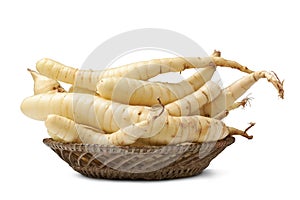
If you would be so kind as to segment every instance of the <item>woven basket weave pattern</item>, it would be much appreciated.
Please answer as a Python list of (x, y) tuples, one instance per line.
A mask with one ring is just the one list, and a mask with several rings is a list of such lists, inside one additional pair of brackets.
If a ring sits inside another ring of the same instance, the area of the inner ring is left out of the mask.
[(143, 179), (154, 180), (178, 178), (197, 175), (203, 171), (216, 156), (220, 153), (228, 146), (234, 142), (234, 137), (228, 137), (217, 142), (212, 142), (196, 144), (197, 143), (175, 145), (161, 146), (132, 147), (130, 146), (121, 147), (111, 146), (105, 146), (93, 144), (68, 144), (57, 142), (49, 138), (43, 140), (43, 142), (53, 150), (76, 171), (86, 176), (96, 178), (119, 179)]

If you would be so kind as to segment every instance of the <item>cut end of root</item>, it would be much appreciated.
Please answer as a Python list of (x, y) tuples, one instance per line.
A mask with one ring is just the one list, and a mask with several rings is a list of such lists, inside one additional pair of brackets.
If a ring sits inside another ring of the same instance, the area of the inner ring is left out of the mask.
[(211, 56), (214, 57), (221, 57), (221, 52), (217, 50), (214, 50), (214, 51)]

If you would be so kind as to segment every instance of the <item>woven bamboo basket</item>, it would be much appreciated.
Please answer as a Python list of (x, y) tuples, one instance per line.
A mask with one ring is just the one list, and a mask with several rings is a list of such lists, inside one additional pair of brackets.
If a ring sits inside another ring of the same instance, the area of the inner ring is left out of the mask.
[(188, 143), (176, 145), (135, 147), (131, 146), (118, 147), (114, 146), (106, 146), (93, 144), (61, 143), (48, 138), (47, 138), (42, 141), (55, 152), (76, 171), (83, 175), (88, 177), (110, 179), (140, 179), (153, 180), (170, 179), (193, 176), (200, 174), (209, 165), (212, 160), (228, 146), (234, 143), (235, 139), (230, 136), (216, 142), (197, 143)]

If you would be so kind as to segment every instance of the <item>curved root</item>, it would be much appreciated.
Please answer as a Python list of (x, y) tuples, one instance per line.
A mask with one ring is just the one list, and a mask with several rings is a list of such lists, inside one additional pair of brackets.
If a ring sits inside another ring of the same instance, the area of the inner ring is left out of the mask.
[(278, 91), (278, 96), (283, 99), (284, 97), (284, 92), (283, 85), (284, 81), (281, 81), (277, 75), (274, 71), (270, 72), (264, 71), (258, 71), (253, 73), (253, 77), (256, 81), (261, 78), (265, 78), (274, 85), (274, 86)]

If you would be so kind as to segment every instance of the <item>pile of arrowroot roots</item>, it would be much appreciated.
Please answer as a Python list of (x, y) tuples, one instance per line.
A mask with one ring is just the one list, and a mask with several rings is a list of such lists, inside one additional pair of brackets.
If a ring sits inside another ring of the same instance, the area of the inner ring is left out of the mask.
[[(128, 145), (135, 146), (179, 144), (188, 142), (195, 143), (217, 141), (231, 135), (240, 135), (250, 139), (253, 137), (246, 133), (255, 123), (251, 123), (244, 131), (226, 125), (222, 120), (232, 110), (245, 105), (249, 99), (245, 98), (239, 101), (240, 97), (256, 82), (260, 79), (265, 79), (273, 85), (282, 99), (284, 96), (283, 83), (274, 72), (262, 71), (254, 71), (236, 62), (222, 58), (220, 51), (214, 51), (211, 56), (203, 57), (183, 57), (167, 58), (138, 62), (118, 67), (101, 70), (82, 70), (67, 66), (51, 59), (45, 58), (37, 62), (35, 71), (28, 69), (34, 79), (34, 95), (24, 99), (21, 105), (21, 109), (24, 114), (32, 119), (44, 121), (49, 135), (56, 141), (68, 143), (81, 143), (123, 146)], [(247, 74), (224, 88), (211, 79), (216, 72), (217, 67), (227, 67)], [(179, 82), (175, 83), (152, 81), (150, 79), (164, 73), (173, 72), (179, 73), (187, 69), (197, 69), (191, 76)], [(67, 90), (63, 88), (61, 82), (71, 87)]]

